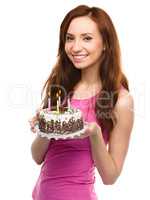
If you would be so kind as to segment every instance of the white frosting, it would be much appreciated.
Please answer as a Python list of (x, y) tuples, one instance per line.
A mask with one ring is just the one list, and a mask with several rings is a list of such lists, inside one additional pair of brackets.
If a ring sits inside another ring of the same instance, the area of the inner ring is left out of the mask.
[(59, 113), (56, 111), (48, 111), (47, 109), (43, 109), (40, 113), (40, 117), (42, 117), (47, 121), (45, 122), (53, 120), (56, 121), (60, 121), (62, 125), (62, 123), (63, 121), (68, 122), (73, 116), (73, 118), (76, 122), (77, 119), (81, 119), (82, 118), (82, 114), (80, 110), (79, 109), (71, 108), (63, 113)]

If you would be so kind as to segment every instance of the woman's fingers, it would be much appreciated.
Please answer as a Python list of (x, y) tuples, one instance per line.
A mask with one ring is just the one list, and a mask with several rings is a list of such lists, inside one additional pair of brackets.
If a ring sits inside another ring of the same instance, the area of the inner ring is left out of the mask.
[(37, 125), (38, 121), (38, 120), (37, 116), (34, 116), (33, 118), (29, 120), (30, 128), (33, 133), (37, 132), (36, 131), (35, 126)]
[(36, 117), (39, 118), (39, 114), (42, 109), (43, 108), (38, 108), (36, 111)]
[(31, 131), (34, 133), (36, 132), (36, 128), (34, 127), (38, 124), (39, 118), (39, 114), (42, 109), (43, 108), (38, 108), (36, 111), (36, 115), (29, 120), (27, 121), (29, 122)]
[(37, 121), (37, 117), (35, 115), (33, 118), (29, 120), (30, 125), (31, 127), (35, 126), (35, 124)]
[(36, 131), (35, 127), (31, 127), (30, 130), (34, 133), (36, 133)]

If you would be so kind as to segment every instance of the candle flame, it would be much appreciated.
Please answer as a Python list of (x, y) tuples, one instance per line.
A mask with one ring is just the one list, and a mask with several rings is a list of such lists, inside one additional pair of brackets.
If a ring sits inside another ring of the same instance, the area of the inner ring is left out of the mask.
[(59, 90), (59, 96), (61, 94), (61, 90)]
[(60, 90), (56, 93), (56, 97), (59, 97), (61, 94), (61, 90)]

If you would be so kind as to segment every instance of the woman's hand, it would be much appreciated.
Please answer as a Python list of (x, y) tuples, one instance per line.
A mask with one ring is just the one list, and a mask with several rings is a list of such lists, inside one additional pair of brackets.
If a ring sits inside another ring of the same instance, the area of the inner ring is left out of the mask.
[(38, 109), (36, 112), (36, 115), (33, 117), (28, 121), (30, 125), (30, 128), (33, 133), (36, 133), (36, 131), (35, 127), (38, 123), (39, 117), (39, 113), (41, 109), (42, 108)]
[(95, 122), (90, 122), (92, 123), (88, 123), (88, 125), (83, 134), (82, 134), (77, 138), (81, 138), (81, 139), (85, 138), (89, 136), (89, 137), (93, 137), (102, 132), (101, 129), (101, 127)]

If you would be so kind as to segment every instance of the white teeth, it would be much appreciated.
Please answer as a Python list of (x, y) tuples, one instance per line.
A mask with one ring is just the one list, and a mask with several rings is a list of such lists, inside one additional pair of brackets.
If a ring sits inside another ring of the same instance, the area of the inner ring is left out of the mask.
[(86, 55), (75, 55), (72, 57), (76, 58), (81, 59), (86, 57)]

